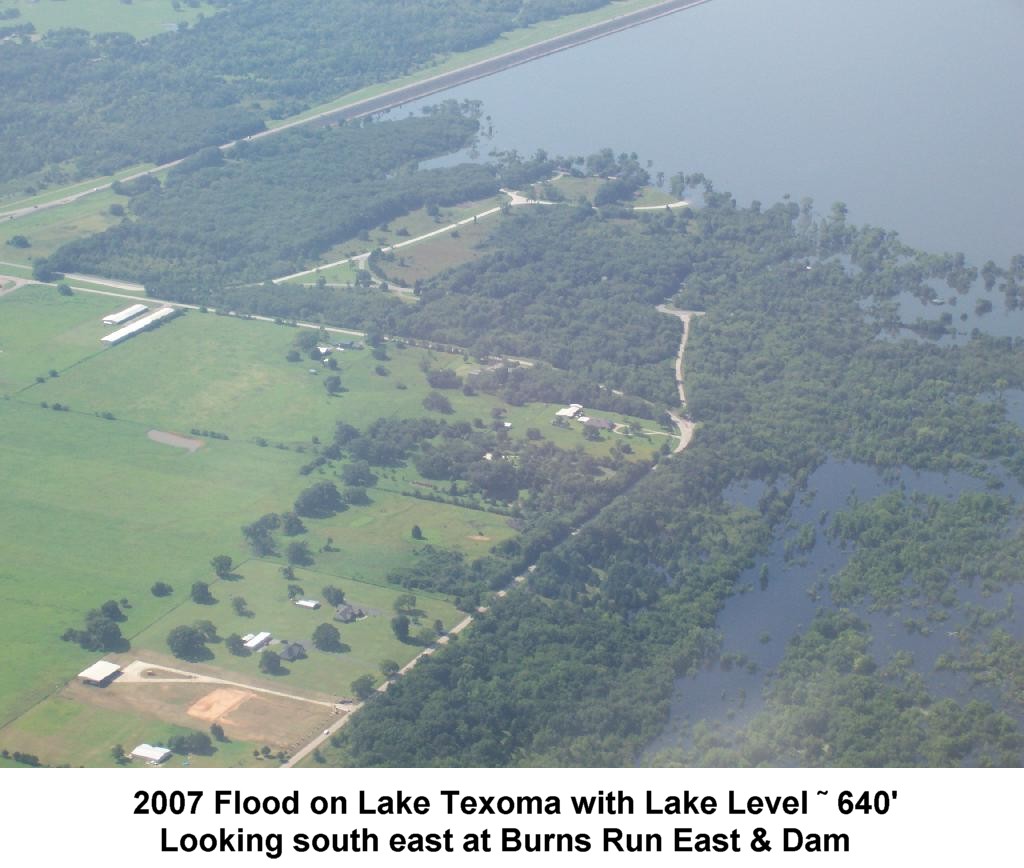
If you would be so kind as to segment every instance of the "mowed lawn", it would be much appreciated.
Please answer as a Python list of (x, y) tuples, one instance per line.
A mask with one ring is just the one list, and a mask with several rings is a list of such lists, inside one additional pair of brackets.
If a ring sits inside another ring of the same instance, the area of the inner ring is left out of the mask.
[[(110, 749), (119, 743), (128, 754), (137, 744), (166, 745), (171, 737), (195, 731), (206, 731), (207, 727), (197, 720), (194, 727), (182, 727), (125, 709), (113, 710), (84, 703), (57, 695), (35, 706), (14, 723), (0, 731), (0, 740), (7, 749), (36, 755), (47, 765), (65, 764), (92, 768), (117, 766)], [(187, 759), (188, 765), (195, 767), (242, 767), (266, 764), (253, 758), (252, 751), (260, 745), (233, 740), (225, 743), (215, 742), (216, 750), (209, 756), (192, 756)], [(182, 756), (173, 754), (163, 767), (181, 767), (187, 760)], [(145, 767), (145, 761), (135, 760), (126, 764), (130, 767)]]
[[(192, 582), (212, 577), (208, 559), (222, 551), (241, 558), (240, 524), (292, 501), (301, 484), (296, 472), (300, 455), (213, 440), (194, 454), (149, 440), (143, 427), (66, 412), (56, 412), (16, 401), (0, 401), (0, 518), (5, 552), (0, 564), (0, 630), (5, 640), (5, 665), (0, 673), (0, 726), (27, 709), (99, 657), (59, 638), (64, 629), (81, 626), (86, 612), (109, 599), (127, 598), (132, 606), (121, 628), (126, 637), (136, 634), (183, 601)], [(176, 589), (172, 597), (156, 599), (148, 589), (157, 580), (168, 582)]]
[(170, 0), (134, 0), (130, 4), (120, 0), (63, 0), (59, 3), (52, 0), (6, 0), (3, 6), (20, 8), (21, 16), (4, 23), (14, 25), (28, 21), (33, 23), (39, 33), (64, 27), (81, 28), (95, 33), (108, 32), (127, 32), (139, 39), (176, 28), (179, 22), (192, 23), (201, 13), (207, 16), (217, 13), (217, 9), (205, 3), (193, 7), (183, 1), (176, 10)]
[[(240, 578), (216, 582), (211, 589), (217, 603), (201, 605), (190, 601), (156, 623), (135, 642), (135, 654), (148, 662), (162, 663), (280, 691), (334, 697), (351, 696), (351, 681), (364, 674), (379, 676), (379, 664), (388, 658), (403, 665), (423, 649), (421, 645), (398, 642), (390, 625), (396, 597), (405, 590), (398, 587), (385, 587), (341, 578), (313, 569), (296, 569), (294, 583), (302, 587), (305, 597), (323, 602), (322, 588), (331, 584), (345, 592), (347, 601), (369, 613), (368, 618), (349, 624), (333, 622), (334, 607), (324, 604), (317, 611), (298, 607), (288, 599), (288, 581), (281, 576), (279, 564), (254, 559), (241, 565), (237, 571)], [(283, 664), (287, 673), (271, 677), (259, 671), (260, 652), (243, 657), (231, 654), (221, 642), (208, 645), (212, 657), (191, 664), (171, 657), (166, 641), (167, 634), (178, 624), (191, 624), (199, 620), (211, 620), (217, 627), (220, 636), (270, 631), (276, 641), (306, 642), (310, 649), (308, 658)], [(447, 630), (465, 617), (448, 602), (435, 596), (416, 593), (420, 624), (412, 628), (413, 635), (439, 618)], [(312, 647), (311, 636), (317, 625), (331, 622), (340, 631), (343, 651), (322, 652)], [(236, 596), (243, 596), (253, 617), (237, 615), (230, 601)]]
[(113, 330), (100, 322), (104, 316), (130, 305), (130, 301), (82, 293), (69, 297), (60, 296), (55, 288), (35, 285), (23, 287), (0, 298), (0, 395), (9, 395), (35, 382), (37, 376), (47, 376), (51, 369), (61, 372), (85, 358), (104, 350), (99, 338)]

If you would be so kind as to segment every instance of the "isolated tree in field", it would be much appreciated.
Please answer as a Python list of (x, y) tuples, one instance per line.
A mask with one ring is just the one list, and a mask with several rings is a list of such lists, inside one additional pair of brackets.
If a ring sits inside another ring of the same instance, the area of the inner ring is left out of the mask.
[(422, 530), (419, 525), (413, 525), (411, 532), (412, 539), (417, 540), (423, 540), (424, 536)]
[(395, 636), (402, 642), (407, 642), (409, 638), (410, 620), (405, 614), (399, 615), (391, 619), (391, 626)]
[(370, 675), (363, 675), (356, 679), (351, 684), (351, 688), (356, 697), (362, 701), (367, 699), (373, 694), (374, 690), (375, 679)]
[(126, 756), (123, 746), (120, 744), (115, 744), (111, 749), (111, 755), (115, 762), (119, 764), (123, 764)]
[(288, 596), (290, 600), (295, 598), (304, 596), (304, 590), (299, 584), (289, 584), (287, 590)]
[(329, 605), (334, 606), (341, 606), (345, 601), (345, 592), (335, 586), (329, 585), (322, 589), (323, 596)]
[(169, 596), (173, 591), (172, 586), (165, 582), (161, 581), (156, 581), (151, 587), (151, 592), (154, 596), (159, 597)]
[(70, 286), (65, 283), (59, 283), (57, 287), (58, 294), (62, 296), (72, 296), (74, 293)]
[(191, 585), (190, 596), (193, 601), (198, 604), (208, 605), (217, 602), (210, 592), (209, 583), (198, 581)]
[(341, 377), (335, 374), (332, 374), (324, 379), (323, 383), (326, 391), (331, 395), (335, 395), (341, 393)]
[(386, 678), (390, 679), (396, 676), (400, 670), (399, 664), (395, 661), (389, 659), (381, 662), (380, 665), (380, 671)]
[(236, 614), (242, 617), (253, 617), (253, 612), (248, 607), (247, 602), (243, 596), (236, 596), (231, 599), (232, 607)]
[(278, 653), (272, 650), (265, 650), (262, 654), (259, 663), (259, 670), (267, 674), (280, 674), (283, 670), (280, 657)]
[(287, 546), (286, 551), (286, 557), (289, 564), (301, 566), (308, 565), (313, 563), (313, 558), (307, 543), (303, 541), (294, 541)]
[(241, 636), (236, 633), (231, 633), (225, 640), (225, 646), (231, 654), (238, 656), (245, 654), (247, 650)]
[(300, 516), (317, 518), (330, 516), (344, 508), (344, 503), (338, 490), (334, 483), (325, 480), (317, 483), (301, 492), (294, 504), (294, 511)]
[(193, 626), (182, 625), (172, 629), (167, 636), (167, 643), (173, 655), (181, 659), (192, 660), (201, 657), (206, 651), (205, 638), (203, 634)]
[(218, 723), (215, 722), (210, 725), (210, 733), (214, 739), (220, 742), (225, 742), (227, 739), (223, 727)]
[(446, 414), (452, 414), (454, 410), (449, 399), (444, 395), (439, 392), (432, 391), (423, 399), (422, 404), (424, 408), (430, 411)]
[(210, 563), (216, 575), (222, 579), (231, 575), (233, 563), (231, 556), (221, 554), (212, 558)]
[(341, 647), (341, 636), (337, 628), (332, 625), (327, 623), (322, 623), (314, 631), (312, 635), (312, 639), (316, 648), (322, 651), (338, 651)]

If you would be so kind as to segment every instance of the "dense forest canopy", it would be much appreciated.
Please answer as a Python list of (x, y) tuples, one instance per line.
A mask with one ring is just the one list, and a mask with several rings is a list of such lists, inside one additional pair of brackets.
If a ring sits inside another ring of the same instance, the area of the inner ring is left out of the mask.
[[(963, 469), (996, 482), (1000, 474), (1021, 477), (1024, 432), (1006, 419), (1001, 390), (1024, 386), (1024, 341), (976, 335), (960, 347), (902, 336), (890, 301), (901, 292), (930, 293), (928, 278), (963, 285), (963, 261), (910, 251), (890, 233), (847, 225), (842, 208), (817, 221), (792, 204), (739, 209), (729, 196), (712, 192), (697, 212), (640, 216), (586, 209), (538, 210), (506, 221), (483, 259), (431, 282), (404, 324), (410, 331), (484, 341), (515, 340), (516, 325), (501, 318), (506, 295), (533, 325), (528, 340), (574, 351), (573, 369), (602, 377), (598, 361), (579, 354), (558, 316), (530, 318), (531, 305), (574, 312), (589, 282), (608, 277), (604, 309), (596, 292), (595, 335), (618, 313), (625, 324), (666, 296), (679, 307), (705, 310), (687, 349), (689, 411), (700, 423), (695, 440), (682, 456), (665, 461), (537, 562), (528, 586), (548, 604), (516, 596), (497, 605), (471, 638), (434, 657), (372, 703), (337, 740), (343, 760), (360, 764), (633, 764), (663, 724), (674, 677), (715, 658), (717, 611), (777, 532), (810, 472), (830, 456), (847, 456), (882, 468)], [(1016, 693), (964, 699), (936, 697), (907, 659), (876, 659), (870, 648), (870, 628), (852, 612), (829, 609), (793, 643), (761, 717), (734, 738), (700, 731), (686, 754), (661, 754), (659, 761), (713, 764), (1017, 764), (1023, 747)], [(1018, 580), (1010, 565), (1022, 539), (1005, 500), (971, 495), (949, 505), (893, 497), (839, 514), (830, 531), (858, 550), (835, 582), (835, 606), (918, 604), (951, 626), (971, 622), (944, 666), (970, 672), (982, 684), (1003, 664), (1016, 669), (1024, 646), (997, 626), (1013, 613), (1004, 609), (982, 618), (947, 589), (983, 577), (990, 591), (1004, 591)], [(755, 510), (736, 505), (723, 496), (728, 484), (749, 478), (772, 483)], [(636, 377), (647, 351), (667, 361), (669, 347), (650, 342), (615, 362)], [(609, 654), (576, 652), (575, 634), (616, 649)], [(616, 274), (638, 277), (620, 296)], [(543, 691), (520, 672), (545, 673)], [(477, 304), (490, 315), (474, 318)]]
[(144, 282), (154, 294), (191, 302), (210, 303), (217, 289), (232, 284), (255, 283), (305, 267), (333, 245), (426, 204), (448, 205), (497, 193), (499, 183), (491, 168), (472, 164), (443, 169), (415, 171), (418, 161), (448, 153), (470, 143), (478, 126), (471, 108), (448, 104), (429, 114), (391, 122), (352, 124), (327, 128), (297, 128), (257, 142), (246, 142), (224, 153), (214, 147), (197, 153), (171, 170), (165, 184), (124, 185), (131, 196), (131, 216), (105, 232), (66, 244), (41, 268), (62, 271), (81, 271)]
[(364, 86), (412, 72), (438, 56), (487, 44), (506, 30), (604, 5), (608, 0), (425, 0), (414, 3), (399, 0), (218, 0), (222, 10), (181, 31), (138, 41), (126, 33), (92, 35), (80, 30), (57, 30), (36, 41), (28, 36), (0, 40), (0, 66), (5, 74), (0, 96), (0, 182), (46, 170), (42, 182), (53, 183), (106, 173), (139, 162), (163, 163), (259, 131), (268, 119), (282, 118)]

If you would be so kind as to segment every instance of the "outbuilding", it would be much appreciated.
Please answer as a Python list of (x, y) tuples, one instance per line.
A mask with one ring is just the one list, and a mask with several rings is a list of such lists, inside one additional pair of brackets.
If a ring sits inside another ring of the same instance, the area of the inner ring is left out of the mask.
[(314, 610), (319, 609), (321, 605), (319, 601), (306, 599), (295, 600), (295, 605), (301, 607)]
[(242, 637), (244, 641), (244, 647), (251, 651), (257, 651), (264, 647), (271, 639), (271, 633), (266, 631), (253, 634), (247, 634), (248, 638), (245, 636)]
[(78, 674), (78, 677), (85, 683), (92, 686), (103, 687), (107, 686), (115, 677), (121, 673), (121, 668), (118, 664), (103, 660), (100, 660)]
[(154, 746), (144, 743), (135, 747), (131, 752), (130, 757), (135, 758), (142, 759), (153, 765), (161, 763), (167, 760), (171, 755), (171, 750), (167, 748), (159, 746)]

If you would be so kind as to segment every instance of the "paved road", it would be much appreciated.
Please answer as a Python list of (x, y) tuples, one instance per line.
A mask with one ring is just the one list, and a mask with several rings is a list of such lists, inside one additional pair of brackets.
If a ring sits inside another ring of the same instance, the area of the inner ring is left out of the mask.
[[(330, 109), (221, 145), (222, 150), (234, 147), (241, 141), (257, 140), (297, 126), (327, 120), (355, 119), (378, 113), (548, 55), (559, 52), (685, 9), (705, 4), (711, 0), (666, 0), (656, 5), (578, 29), (524, 48), (518, 49), (410, 84), (395, 88), (378, 95), (337, 108)], [(47, 202), (0, 212), (0, 220), (14, 220), (41, 211), (72, 203), (92, 194), (109, 189), (113, 185), (111, 181), (94, 185), (84, 190)], [(118, 179), (124, 182), (167, 170), (183, 162), (177, 160)]]

